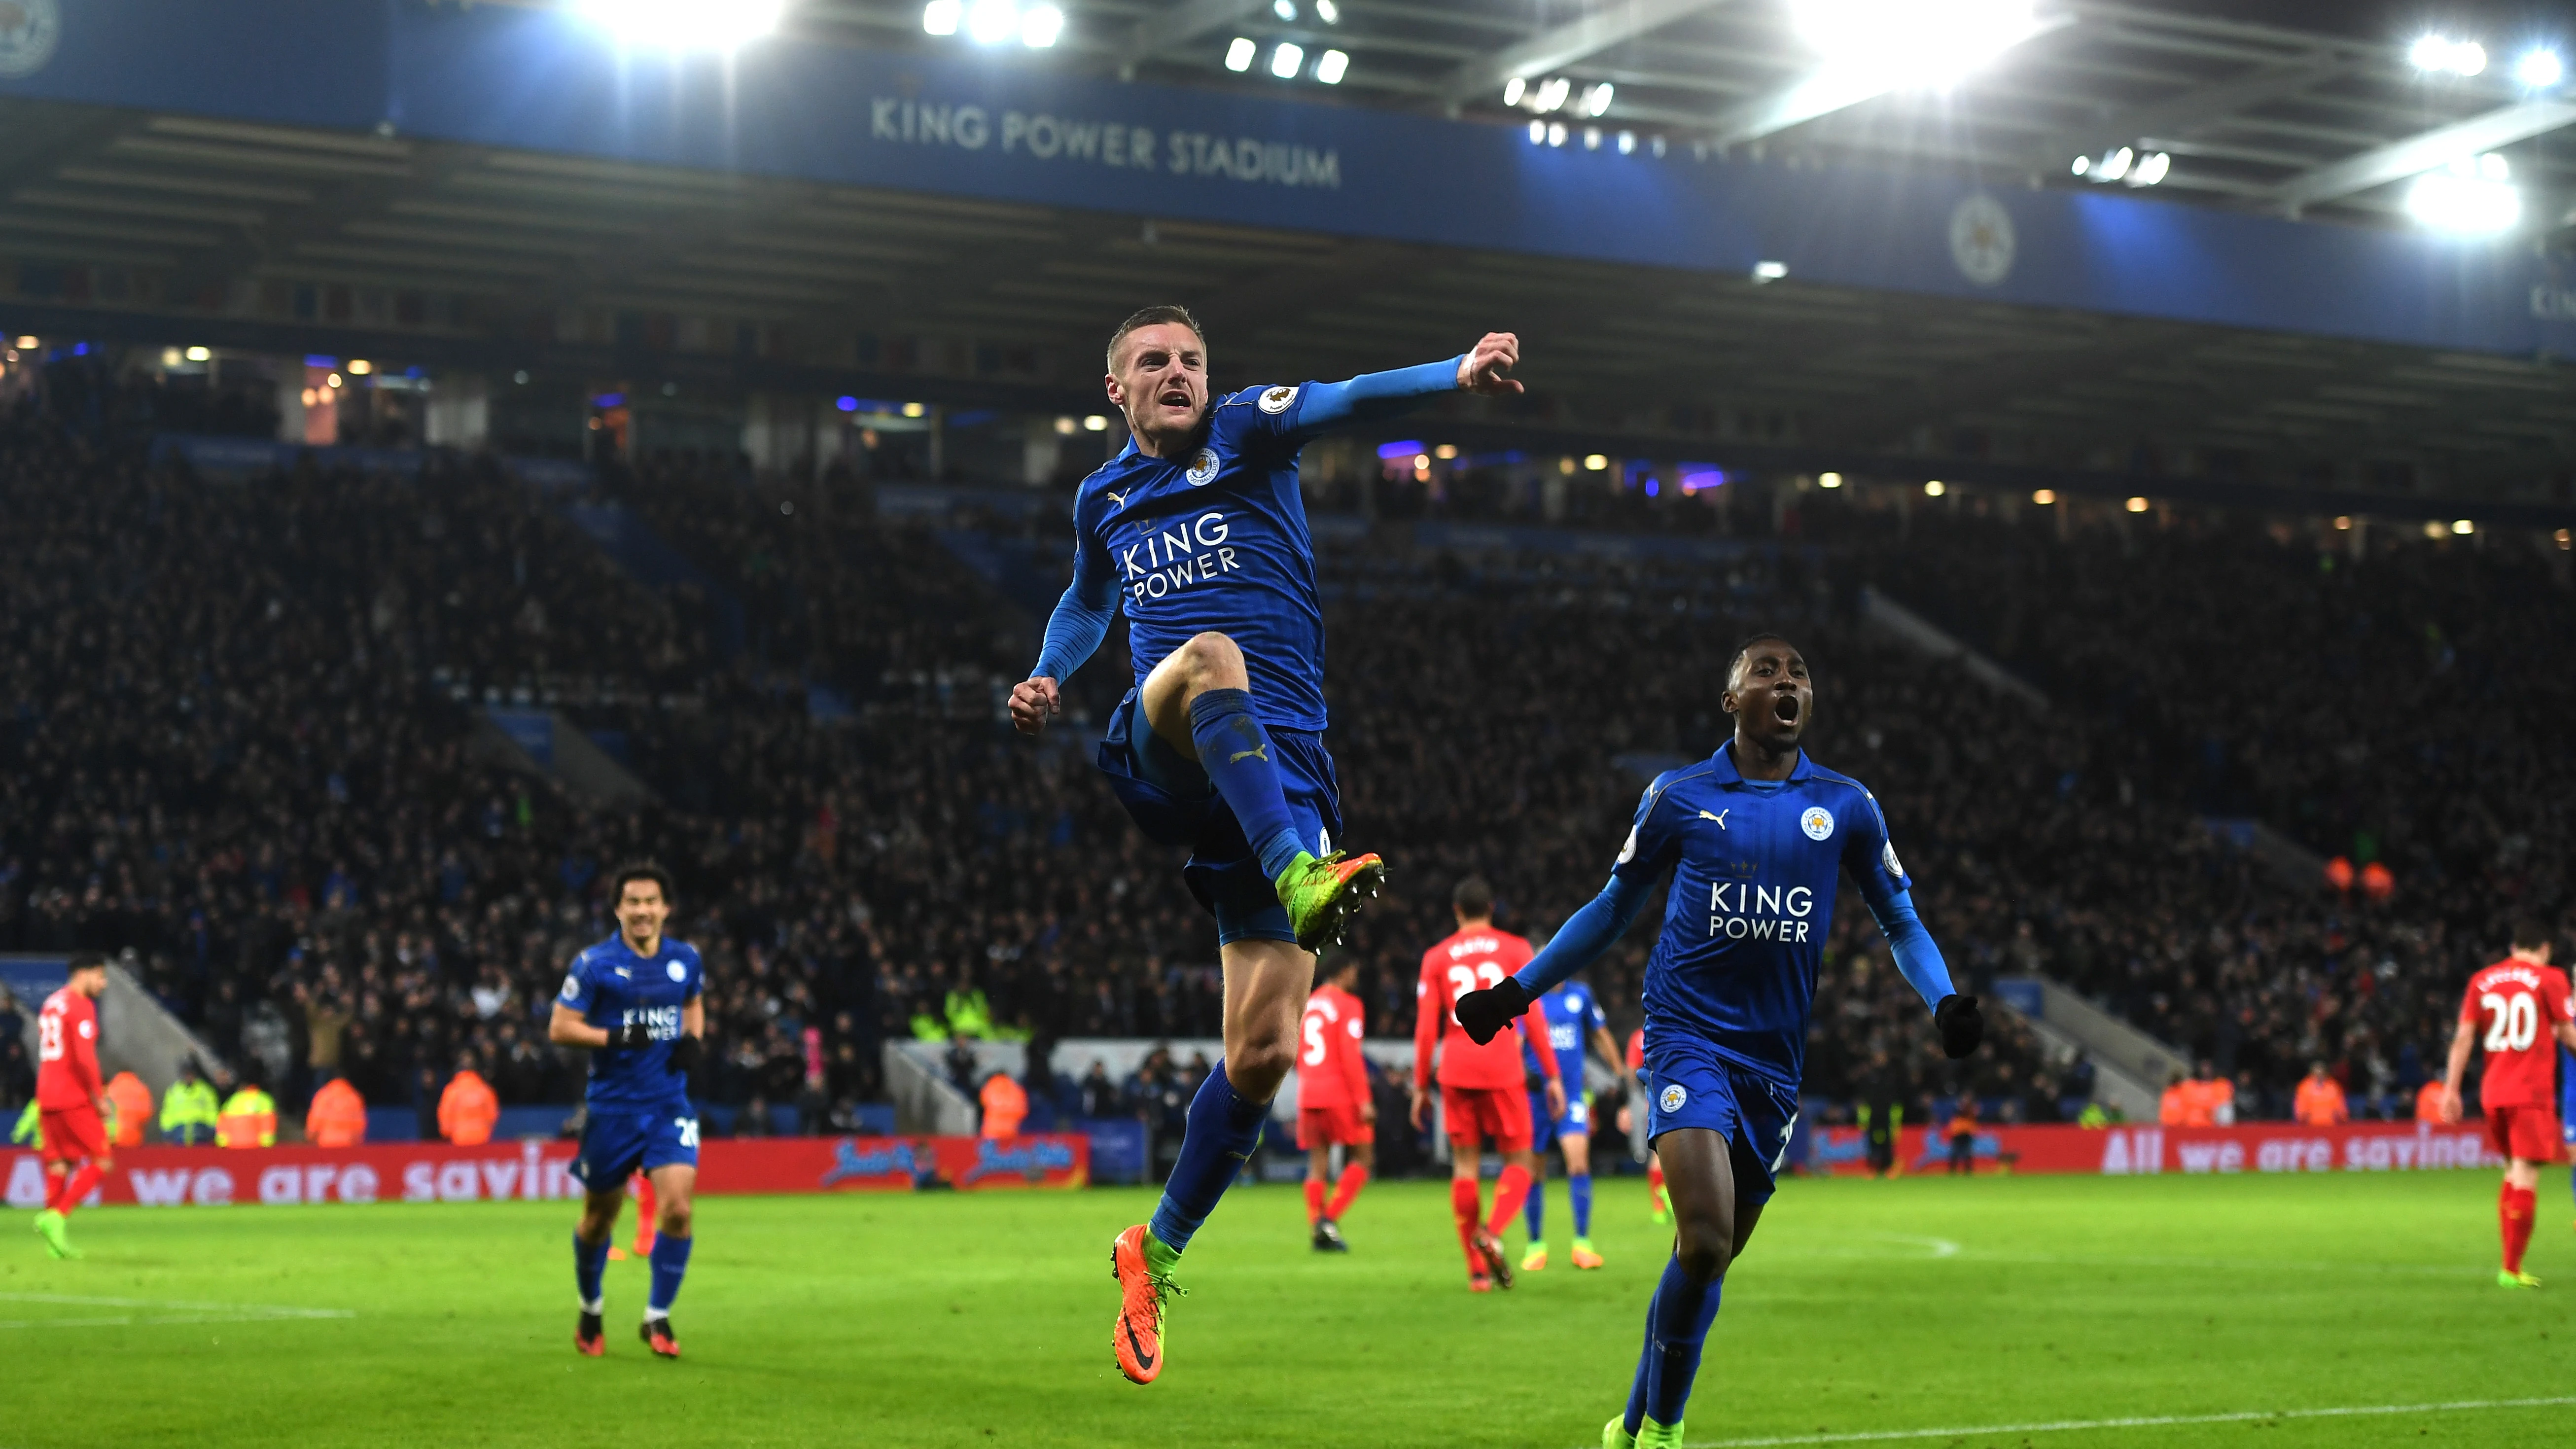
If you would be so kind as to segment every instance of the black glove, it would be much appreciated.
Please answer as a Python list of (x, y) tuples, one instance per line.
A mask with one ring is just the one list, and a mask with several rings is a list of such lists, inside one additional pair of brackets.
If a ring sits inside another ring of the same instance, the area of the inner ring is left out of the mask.
[(1507, 976), (1495, 987), (1468, 993), (1457, 1000), (1455, 1007), (1456, 1017), (1472, 1041), (1479, 1045), (1488, 1043), (1512, 1022), (1527, 1013), (1530, 998), (1516, 978)]
[(703, 1057), (703, 1043), (700, 1037), (683, 1033), (673, 1042), (669, 1057), (669, 1070), (674, 1073), (684, 1074), (694, 1069)]
[(602, 1046), (606, 1049), (628, 1049), (646, 1046), (652, 1041), (649, 1027), (641, 1023), (628, 1023), (617, 1027), (607, 1028), (608, 1038)]
[(1935, 1009), (1934, 1018), (1945, 1055), (1952, 1059), (1960, 1059), (1972, 1054), (1983, 1039), (1984, 1021), (1975, 995), (1952, 994), (1942, 998)]

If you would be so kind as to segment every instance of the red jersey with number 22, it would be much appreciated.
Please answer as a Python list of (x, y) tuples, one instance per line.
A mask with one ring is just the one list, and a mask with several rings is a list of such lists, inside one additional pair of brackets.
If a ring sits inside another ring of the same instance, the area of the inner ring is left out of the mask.
[(1514, 1032), (1501, 1032), (1479, 1047), (1455, 1020), (1456, 1000), (1470, 992), (1495, 986), (1530, 960), (1533, 952), (1525, 938), (1483, 926), (1462, 929), (1424, 953), (1417, 989), (1416, 1084), (1426, 1089), (1432, 1078), (1432, 1060), (1437, 1046), (1439, 1082), (1445, 1087), (1485, 1089), (1522, 1088), (1527, 1084), (1523, 1053), (1524, 1041), (1538, 1045), (1541, 1066), (1549, 1077), (1557, 1076), (1557, 1062), (1548, 1037), (1543, 1005), (1534, 1001)]
[(2571, 999), (2569, 976), (2554, 966), (2509, 958), (2483, 969), (2470, 979), (2459, 1018), (2475, 1026), (2486, 1057), (2479, 1099), (2489, 1112), (2501, 1107), (2555, 1106), (2555, 1023), (2576, 1021), (2576, 999)]

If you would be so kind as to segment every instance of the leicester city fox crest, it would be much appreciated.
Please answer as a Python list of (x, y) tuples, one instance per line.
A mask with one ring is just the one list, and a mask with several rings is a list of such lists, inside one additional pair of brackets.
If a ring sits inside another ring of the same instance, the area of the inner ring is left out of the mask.
[(1261, 394), (1257, 406), (1265, 413), (1274, 415), (1283, 414), (1293, 403), (1299, 390), (1295, 385), (1270, 387)]
[(1212, 481), (1218, 471), (1220, 460), (1213, 448), (1202, 448), (1193, 458), (1184, 476), (1191, 487), (1202, 487)]

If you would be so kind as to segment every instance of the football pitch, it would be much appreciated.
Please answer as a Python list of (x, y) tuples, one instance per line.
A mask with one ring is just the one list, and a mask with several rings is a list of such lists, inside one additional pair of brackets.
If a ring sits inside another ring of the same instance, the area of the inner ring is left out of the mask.
[[(704, 1199), (690, 1278), (675, 1311), (686, 1358), (656, 1362), (634, 1338), (645, 1267), (610, 1265), (607, 1359), (573, 1353), (568, 1203), (82, 1211), (73, 1222), (87, 1261), (51, 1262), (17, 1212), (0, 1243), (0, 1449), (114, 1445), (598, 1445), (1587, 1446), (1623, 1399), (1667, 1234), (1647, 1222), (1640, 1179), (1603, 1180), (1595, 1237), (1610, 1267), (1580, 1276), (1563, 1267), (1564, 1189), (1550, 1184), (1559, 1264), (1508, 1293), (1468, 1295), (1441, 1183), (1373, 1184), (1347, 1220), (1350, 1256), (1313, 1255), (1294, 1187), (1242, 1187), (1227, 1198), (1185, 1261), (1162, 1382), (1141, 1390), (1121, 1380), (1109, 1354), (1109, 1239), (1151, 1208), (1145, 1190)], [(2494, 1288), (2494, 1178), (2484, 1171), (2382, 1175), (1791, 1181), (1730, 1279), (1687, 1423), (1697, 1446), (1809, 1443), (2052, 1446), (2563, 1444), (2576, 1435), (2576, 1242), (2564, 1173), (2547, 1174), (2531, 1268), (2554, 1286), (2519, 1294)]]

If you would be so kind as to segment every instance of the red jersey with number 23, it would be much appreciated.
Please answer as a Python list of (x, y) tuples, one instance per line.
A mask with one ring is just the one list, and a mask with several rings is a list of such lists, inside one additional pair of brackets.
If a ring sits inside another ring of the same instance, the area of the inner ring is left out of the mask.
[(97, 1055), (98, 1034), (95, 1004), (91, 998), (66, 986), (50, 994), (40, 1010), (37, 1094), (40, 1110), (53, 1111), (91, 1107), (103, 1091)]
[(2485, 1055), (2480, 1097), (2484, 1109), (2555, 1105), (2555, 1023), (2576, 1021), (2576, 999), (2571, 999), (2569, 976), (2554, 966), (2510, 958), (2486, 967), (2470, 979), (2459, 1018), (2475, 1026)]
[(1538, 1056), (1548, 1077), (1558, 1075), (1541, 1003), (1534, 1001), (1515, 1032), (1501, 1032), (1482, 1046), (1475, 1044), (1455, 1019), (1456, 1000), (1470, 992), (1495, 986), (1530, 960), (1533, 952), (1525, 938), (1488, 927), (1470, 927), (1454, 934), (1424, 953), (1417, 989), (1416, 1084), (1426, 1088), (1431, 1080), (1434, 1049), (1437, 1045), (1438, 1080), (1444, 1087), (1486, 1089), (1526, 1087), (1523, 1041), (1539, 1045)]

